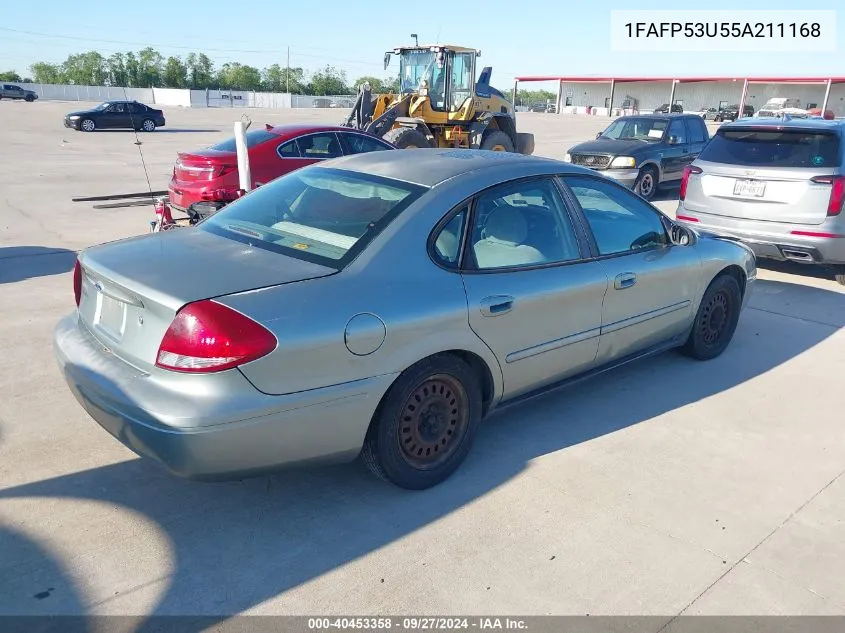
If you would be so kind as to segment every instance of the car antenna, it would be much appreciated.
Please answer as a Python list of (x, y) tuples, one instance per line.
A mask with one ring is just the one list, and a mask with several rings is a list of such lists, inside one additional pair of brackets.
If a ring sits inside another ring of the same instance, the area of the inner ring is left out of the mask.
[[(137, 128), (134, 119), (134, 113), (129, 108), (130, 120), (135, 138), (134, 144), (138, 147), (139, 155), (148, 187), (150, 198), (150, 200), (154, 205), (155, 201), (155, 196), (151, 184), (141, 145), (143, 141), (139, 140)], [(124, 95), (127, 102), (129, 101), (126, 87), (124, 85), (123, 89)]]

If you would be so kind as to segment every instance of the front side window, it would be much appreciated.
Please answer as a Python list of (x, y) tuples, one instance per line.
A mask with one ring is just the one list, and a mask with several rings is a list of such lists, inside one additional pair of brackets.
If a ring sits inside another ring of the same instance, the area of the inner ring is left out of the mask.
[(376, 151), (388, 150), (391, 149), (388, 145), (378, 140), (374, 137), (368, 136), (361, 134), (353, 134), (341, 133), (340, 135), (344, 142), (346, 151), (351, 154), (366, 153)]
[(544, 179), (504, 184), (485, 192), (478, 197), (470, 239), (473, 253), (478, 269), (497, 269), (572, 261), (580, 257), (578, 241), (564, 204), (552, 180)]
[(278, 178), (230, 204), (197, 226), (200, 230), (205, 230), (258, 247), (276, 251), (289, 256), (339, 268), (364, 248), (392, 219), (425, 191), (424, 187), (362, 173), (313, 167), (305, 167)]
[(567, 176), (563, 179), (572, 191), (581, 207), (596, 241), (600, 255), (610, 255), (664, 246), (669, 243), (665, 228), (658, 214), (644, 201), (635, 194), (614, 184), (593, 178), (577, 176)]
[(681, 119), (674, 119), (670, 125), (668, 134), (669, 138), (674, 138), (676, 144), (683, 144), (687, 142), (687, 134), (685, 122)]

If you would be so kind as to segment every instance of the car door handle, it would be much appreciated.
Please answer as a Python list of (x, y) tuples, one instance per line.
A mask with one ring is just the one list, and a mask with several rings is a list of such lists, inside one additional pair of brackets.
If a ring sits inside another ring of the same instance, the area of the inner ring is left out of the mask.
[(487, 297), (481, 301), (480, 310), (483, 316), (494, 317), (508, 312), (513, 308), (514, 297), (510, 296), (499, 295)]
[(637, 278), (636, 274), (632, 273), (623, 273), (616, 276), (614, 282), (614, 287), (617, 289), (625, 289), (633, 286), (637, 283)]

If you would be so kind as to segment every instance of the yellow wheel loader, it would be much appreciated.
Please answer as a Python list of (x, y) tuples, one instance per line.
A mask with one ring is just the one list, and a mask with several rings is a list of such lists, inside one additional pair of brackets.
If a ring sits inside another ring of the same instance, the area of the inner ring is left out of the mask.
[(514, 107), (502, 93), (490, 86), (491, 67), (484, 67), (476, 83), (475, 77), (476, 61), (481, 52), (474, 49), (447, 45), (402, 47), (385, 53), (384, 66), (386, 71), (393, 55), (399, 56), (399, 92), (373, 95), (368, 84), (362, 85), (350, 115), (342, 125), (367, 132), (380, 137), (401, 149), (439, 147), (471, 148), (532, 154), (534, 150), (534, 138), (532, 134), (517, 132)]

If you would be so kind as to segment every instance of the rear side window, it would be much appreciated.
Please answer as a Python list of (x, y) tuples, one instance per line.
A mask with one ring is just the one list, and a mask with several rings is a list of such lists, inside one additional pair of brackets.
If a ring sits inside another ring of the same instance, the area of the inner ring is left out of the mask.
[[(254, 130), (246, 133), (246, 142), (247, 148), (251, 148), (256, 145), (278, 137), (278, 135), (266, 130)], [(209, 149), (228, 152), (236, 152), (236, 143), (234, 137), (231, 138), (209, 147)]]
[(719, 130), (700, 154), (701, 160), (727, 164), (763, 167), (810, 168), (839, 166), (840, 138), (833, 133), (804, 130), (751, 130)]
[(690, 142), (695, 143), (702, 143), (706, 141), (707, 135), (706, 127), (702, 120), (689, 119), (688, 124), (690, 136)]

